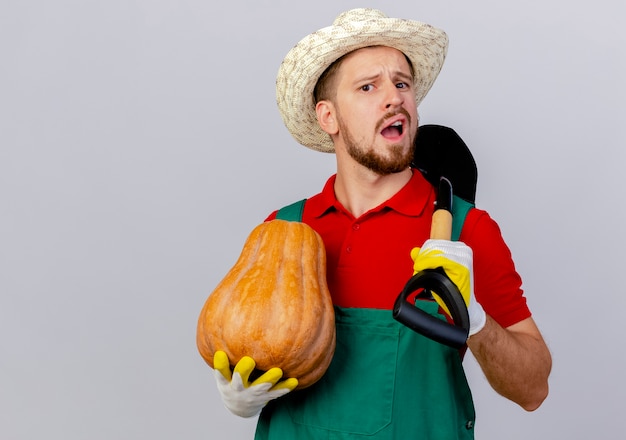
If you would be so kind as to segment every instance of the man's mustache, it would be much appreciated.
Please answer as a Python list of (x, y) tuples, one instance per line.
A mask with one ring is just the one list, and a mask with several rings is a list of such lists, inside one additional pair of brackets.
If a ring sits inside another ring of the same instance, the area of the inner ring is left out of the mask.
[(381, 119), (376, 125), (376, 131), (380, 131), (389, 119), (399, 114), (400, 114), (404, 115), (407, 119), (409, 125), (410, 125), (412, 120), (410, 115), (406, 109), (402, 108), (401, 108), (396, 111), (390, 112), (384, 115)]

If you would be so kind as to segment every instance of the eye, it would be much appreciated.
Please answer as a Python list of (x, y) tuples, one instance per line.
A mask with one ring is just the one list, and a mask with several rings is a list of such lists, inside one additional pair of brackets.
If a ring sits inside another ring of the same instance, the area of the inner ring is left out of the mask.
[(410, 87), (408, 83), (404, 82), (401, 82), (396, 84), (396, 87), (400, 89), (408, 89)]
[(367, 84), (360, 87), (361, 90), (367, 92), (372, 90), (373, 89), (373, 85), (371, 84)]

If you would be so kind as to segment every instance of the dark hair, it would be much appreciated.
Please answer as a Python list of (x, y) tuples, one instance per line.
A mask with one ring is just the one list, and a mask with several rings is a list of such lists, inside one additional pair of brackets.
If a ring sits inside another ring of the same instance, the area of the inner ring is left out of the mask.
[(348, 54), (345, 54), (330, 64), (320, 76), (315, 86), (313, 96), (314, 100), (314, 104), (316, 104), (320, 101), (325, 100), (331, 100), (335, 97), (336, 89), (334, 86), (334, 80), (342, 62)]

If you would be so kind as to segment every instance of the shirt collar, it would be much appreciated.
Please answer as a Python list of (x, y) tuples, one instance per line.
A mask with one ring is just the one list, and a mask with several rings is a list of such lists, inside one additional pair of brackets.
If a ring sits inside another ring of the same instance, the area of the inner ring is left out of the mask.
[[(413, 174), (409, 182), (387, 201), (370, 211), (379, 211), (385, 208), (391, 209), (408, 216), (420, 216), (424, 211), (428, 203), (434, 203), (435, 198), (434, 189), (430, 183), (426, 180), (418, 170), (413, 169)], [(334, 187), (336, 177), (336, 173), (328, 179), (322, 191), (319, 196), (312, 199), (307, 203), (307, 208), (314, 217), (321, 217), (326, 213), (332, 211), (341, 211), (345, 210), (335, 196)]]
[(402, 214), (409, 216), (420, 216), (424, 211), (428, 203), (434, 203), (435, 197), (434, 187), (423, 177), (422, 173), (413, 168), (413, 175), (409, 182), (399, 191), (382, 205), (392, 209)]

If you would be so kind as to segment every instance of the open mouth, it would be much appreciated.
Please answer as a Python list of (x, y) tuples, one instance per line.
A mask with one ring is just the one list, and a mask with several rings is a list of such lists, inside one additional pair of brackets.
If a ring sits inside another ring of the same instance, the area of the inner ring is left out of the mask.
[(404, 130), (404, 125), (403, 121), (396, 121), (383, 129), (381, 132), (381, 135), (386, 138), (395, 138), (399, 137), (403, 134)]

